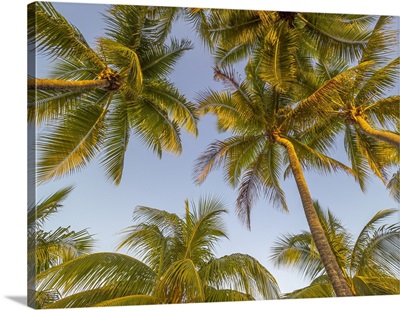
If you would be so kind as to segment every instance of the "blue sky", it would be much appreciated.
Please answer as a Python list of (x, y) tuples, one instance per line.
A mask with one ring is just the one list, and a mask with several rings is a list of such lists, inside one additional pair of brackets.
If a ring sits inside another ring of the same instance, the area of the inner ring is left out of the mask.
[[(191, 177), (194, 161), (210, 142), (227, 136), (216, 133), (213, 117), (208, 116), (201, 119), (199, 126), (199, 136), (195, 138), (184, 133), (182, 137), (183, 141), (183, 154), (179, 157), (165, 153), (161, 160), (132, 136), (127, 153), (123, 179), (120, 186), (116, 187), (107, 181), (100, 166), (94, 161), (85, 169), (68, 177), (39, 186), (37, 190), (37, 199), (43, 198), (66, 185), (76, 185), (75, 189), (64, 203), (65, 207), (52, 219), (47, 228), (52, 230), (59, 226), (69, 226), (76, 230), (88, 228), (90, 233), (95, 234), (98, 251), (113, 251), (120, 240), (117, 233), (132, 224), (131, 217), (135, 206), (143, 205), (182, 214), (185, 199), (196, 201), (202, 195), (217, 195), (225, 199), (230, 213), (225, 217), (230, 239), (222, 241), (217, 249), (217, 256), (238, 252), (250, 254), (259, 260), (276, 278), (283, 292), (288, 292), (307, 284), (299, 273), (286, 269), (277, 269), (269, 262), (270, 248), (278, 236), (288, 232), (295, 233), (308, 229), (296, 187), (292, 177), (282, 182), (287, 197), (290, 213), (286, 214), (271, 207), (266, 200), (260, 200), (252, 210), (252, 230), (248, 231), (237, 219), (234, 212), (234, 204), (237, 192), (226, 184), (220, 171), (215, 170), (201, 186), (194, 185)], [(367, 193), (363, 194), (352, 178), (342, 173), (322, 176), (314, 173), (306, 173), (306, 178), (313, 198), (318, 200), (324, 208), (328, 207), (339, 217), (350, 231), (356, 234), (378, 210), (398, 207), (390, 197), (384, 186), (378, 179), (371, 179)], [(195, 49), (187, 52), (178, 64), (170, 78), (178, 88), (190, 100), (194, 100), (196, 93), (208, 87), (215, 89), (220, 87), (212, 78), (212, 60), (208, 53), (189, 31), (188, 24), (180, 23), (174, 30), (174, 36), (189, 36), (195, 44)], [(104, 5), (88, 4), (63, 4), (59, 3), (54, 6), (71, 22), (79, 28), (89, 43), (102, 34), (103, 23), (100, 14), (104, 9)], [(45, 77), (49, 65), (38, 58), (38, 77)], [(334, 158), (347, 161), (340, 142), (338, 143)]]

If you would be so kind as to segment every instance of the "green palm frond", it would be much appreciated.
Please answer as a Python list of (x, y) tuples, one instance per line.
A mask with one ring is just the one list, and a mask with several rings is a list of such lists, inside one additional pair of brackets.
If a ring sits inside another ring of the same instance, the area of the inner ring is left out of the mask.
[(399, 107), (400, 101), (400, 95), (391, 96), (381, 99), (380, 99), (373, 103), (368, 105), (364, 109), (365, 114), (369, 116), (373, 119), (376, 119), (383, 128), (390, 128), (397, 123), (400, 115)]
[(167, 108), (157, 102), (145, 97), (141, 97), (128, 106), (129, 115), (133, 116), (129, 120), (134, 133), (138, 137), (142, 143), (154, 152), (160, 157), (162, 156), (162, 151), (165, 150), (178, 155), (182, 153), (182, 147), (180, 133), (180, 129), (176, 121), (171, 119)]
[[(346, 281), (356, 296), (398, 294), (400, 281), (398, 267), (400, 249), (399, 248), (400, 228), (398, 224), (377, 226), (381, 222), (385, 220), (398, 211), (394, 209), (382, 210), (375, 214), (362, 230), (354, 242), (349, 232), (329, 209), (325, 212), (318, 203), (314, 203), (323, 228), (340, 267), (345, 275)], [(273, 247), (271, 259), (279, 266), (290, 266), (298, 268), (303, 274), (311, 277), (312, 283), (308, 286), (287, 294), (285, 294), (285, 298), (309, 298), (334, 296), (332, 286), (326, 274), (321, 261), (309, 232), (303, 232), (298, 234), (286, 234), (278, 239)]]
[(368, 38), (368, 42), (363, 52), (360, 62), (372, 60), (379, 66), (385, 64), (391, 60), (392, 55), (395, 50), (395, 46), (399, 44), (398, 40), (398, 36), (396, 36), (396, 30), (392, 29), (391, 28), (394, 22), (394, 16), (380, 16), (376, 23), (371, 33)]
[(121, 290), (117, 287), (107, 287), (103, 288), (99, 288), (91, 290), (82, 291), (62, 298), (44, 307), (48, 309), (61, 308), (87, 307), (96, 305), (109, 300), (113, 300), (117, 298), (123, 294), (123, 290)]
[(193, 46), (190, 40), (186, 39), (183, 39), (179, 41), (176, 39), (171, 39), (170, 45), (155, 45), (149, 46), (140, 58), (144, 78), (150, 78), (152, 79), (161, 78), (167, 75), (172, 72), (174, 66), (177, 62), (182, 56), (185, 51), (191, 50)]
[[(101, 252), (88, 255), (82, 255), (72, 260), (47, 270), (39, 274), (37, 278), (39, 289), (44, 290), (47, 288), (57, 288), (65, 294), (76, 293), (83, 290), (91, 290), (106, 287), (118, 287), (118, 289), (123, 291), (120, 295), (145, 294), (151, 294), (154, 286), (156, 273), (143, 263), (129, 256), (116, 253), (107, 253)], [(140, 277), (134, 276), (140, 273)]]
[(290, 31), (282, 25), (274, 31), (269, 32), (264, 41), (264, 45), (261, 51), (262, 55), (258, 57), (261, 59), (260, 70), (260, 76), (263, 81), (269, 84), (279, 92), (286, 92), (291, 82), (295, 79), (297, 71), (296, 60), (295, 55), (297, 51), (298, 32)]
[(77, 28), (70, 23), (60, 14), (56, 10), (50, 2), (40, 2), (28, 7), (28, 43), (38, 49), (38, 51), (53, 59), (62, 58), (67, 59), (71, 58), (82, 59), (88, 59), (97, 69), (101, 69), (105, 67), (104, 63), (90, 47), (83, 36)]
[(218, 66), (223, 67), (239, 62), (240, 60), (248, 58), (251, 54), (251, 49), (248, 44), (242, 43), (234, 45), (223, 47), (217, 47), (214, 53), (215, 62)]
[(106, 300), (106, 301), (95, 304), (94, 303), (94, 307), (110, 307), (121, 306), (142, 305), (148, 305), (157, 304), (158, 300), (154, 297), (149, 295), (139, 294), (140, 295), (125, 296), (113, 299)]
[(333, 57), (355, 61), (360, 58), (363, 50), (368, 42), (369, 29), (376, 18), (375, 16), (364, 16), (360, 19), (350, 15), (341, 14), (315, 13), (303, 13), (298, 15), (299, 20), (303, 23), (302, 32), (302, 40), (315, 47), (320, 53), (326, 57)]
[(162, 300), (165, 300), (169, 303), (179, 303), (200, 302), (204, 302), (205, 298), (202, 281), (192, 260), (188, 259), (184, 259), (172, 263), (168, 269), (166, 270), (156, 288), (156, 297)]
[(256, 259), (248, 255), (237, 253), (218, 258), (213, 260), (199, 271), (200, 276), (205, 279), (207, 279), (207, 286), (211, 286), (217, 290), (223, 290), (235, 288), (239, 291), (251, 296), (256, 299), (275, 299), (279, 297), (280, 292), (275, 279)]
[(396, 295), (400, 293), (400, 280), (395, 278), (387, 277), (369, 277), (355, 276), (353, 281), (357, 295), (361, 296), (376, 295)]
[(205, 301), (208, 302), (221, 302), (242, 301), (247, 301), (254, 300), (254, 299), (250, 294), (246, 294), (236, 290), (228, 289), (216, 289), (210, 286), (209, 286), (204, 289), (206, 298)]
[(287, 234), (281, 237), (279, 237), (272, 248), (272, 254), (270, 258), (277, 267), (294, 267), (300, 271), (304, 276), (313, 279), (317, 277), (323, 273), (324, 269), (315, 245), (309, 232), (304, 232), (295, 235), (293, 234)]
[(367, 79), (364, 83), (360, 85), (356, 98), (358, 105), (363, 106), (361, 107), (367, 106), (372, 103), (378, 99), (380, 99), (390, 91), (395, 88), (399, 80), (400, 57), (397, 57), (385, 66), (377, 70), (372, 71), (372, 75), (366, 75)]
[(110, 62), (119, 69), (119, 73), (122, 79), (126, 79), (125, 87), (127, 88), (134, 94), (140, 93), (142, 85), (143, 79), (143, 74), (141, 66), (142, 65), (139, 56), (135, 50), (127, 46), (108, 38), (99, 38), (99, 44), (101, 48), (107, 56), (108, 61)]
[(286, 294), (284, 296), (285, 299), (309, 298), (320, 298), (335, 297), (335, 295), (331, 284), (329, 283), (320, 283), (318, 284), (312, 284), (308, 286), (294, 291)]
[(101, 165), (105, 169), (107, 177), (110, 179), (117, 185), (121, 182), (125, 158), (129, 140), (131, 133), (130, 128), (127, 103), (123, 100), (119, 94), (113, 95), (113, 108), (106, 114), (107, 133), (103, 141), (103, 147), (100, 159)]
[(162, 231), (158, 227), (141, 223), (137, 225), (129, 227), (122, 231), (125, 236), (123, 240), (120, 244), (117, 249), (125, 248), (148, 265), (154, 270), (156, 270), (160, 273), (165, 271), (165, 267), (172, 262), (174, 258), (178, 253), (171, 253), (167, 252), (171, 242), (174, 242), (173, 238), (164, 235)]
[(38, 167), (37, 171), (40, 182), (69, 173), (86, 165), (97, 154), (99, 146), (103, 138), (105, 118), (110, 103), (112, 98), (108, 93), (104, 93), (94, 104), (81, 105), (81, 106), (69, 114), (64, 116), (62, 123), (51, 127), (46, 134), (41, 135), (38, 142), (38, 150), (39, 154)]
[(207, 262), (214, 258), (212, 253), (215, 249), (218, 241), (222, 238), (228, 238), (226, 228), (222, 220), (222, 215), (227, 212), (224, 201), (217, 197), (204, 197), (199, 199), (197, 206), (192, 202), (192, 210), (186, 210), (187, 214), (184, 229), (185, 240), (184, 238), (185, 251), (184, 258), (190, 258), (198, 267)]
[(88, 91), (84, 90), (71, 90), (49, 91), (41, 90), (35, 91), (28, 91), (28, 122), (37, 124), (38, 125), (48, 122), (54, 121), (62, 115), (69, 113), (79, 104), (80, 96), (85, 97)]
[(149, 20), (146, 16), (149, 12), (149, 8), (145, 6), (121, 5), (109, 5), (106, 14), (103, 14), (103, 19), (107, 26), (105, 30), (106, 36), (118, 43), (134, 50), (139, 47), (142, 43), (147, 45), (152, 38), (151, 30), (153, 27), (153, 22)]
[(61, 202), (66, 199), (69, 194), (70, 194), (74, 187), (72, 186), (67, 186), (57, 191), (35, 205), (31, 204), (28, 209), (27, 221), (28, 229), (40, 228), (48, 218), (58, 211), (62, 206)]
[(397, 172), (393, 173), (392, 177), (389, 181), (387, 187), (389, 190), (390, 194), (394, 199), (396, 201), (400, 203), (400, 169), (398, 169)]
[(261, 19), (257, 11), (247, 10), (241, 10), (213, 9), (207, 17), (207, 31), (210, 41), (223, 47), (227, 43), (233, 45), (245, 43), (246, 44), (251, 45), (258, 41), (262, 31)]
[[(265, 138), (261, 136), (234, 136), (223, 141), (218, 140), (210, 144), (204, 152), (200, 155), (196, 161), (194, 169), (192, 174), (197, 183), (202, 183), (213, 168), (214, 169), (220, 167), (223, 161), (227, 158), (231, 159), (230, 163), (234, 166), (235, 161), (246, 158), (237, 158), (239, 150), (243, 151), (252, 146), (254, 146), (256, 152), (257, 145), (261, 143)], [(239, 169), (244, 169), (239, 167), (234, 171), (232, 171), (232, 175), (228, 174), (230, 180), (234, 183), (238, 182), (239, 173)], [(230, 172), (232, 168), (231, 164), (227, 164), (226, 167)]]
[(185, 128), (188, 132), (197, 136), (198, 132), (197, 126), (198, 118), (197, 113), (195, 109), (195, 105), (191, 102), (187, 102), (186, 98), (182, 95), (174, 88), (172, 84), (165, 80), (159, 80), (153, 81), (146, 82), (145, 88), (143, 91), (143, 95), (157, 102), (161, 105), (166, 107), (170, 111), (170, 115), (171, 119), (175, 121), (180, 127)]
[[(355, 129), (349, 126), (346, 126), (344, 140), (344, 146), (349, 159), (353, 170), (355, 173), (355, 177), (362, 191), (366, 191), (367, 187), (367, 181), (370, 177), (368, 161), (363, 155), (366, 154), (365, 143), (359, 140), (366, 136), (362, 136), (358, 135)], [(380, 174), (379, 170), (375, 170), (379, 173)]]
[[(299, 140), (291, 137), (286, 137), (294, 146), (299, 156), (299, 160), (304, 170), (315, 170), (321, 173), (329, 173), (333, 172), (342, 171), (352, 176), (356, 175), (353, 169), (335, 159), (324, 154), (317, 149), (312, 148), (306, 144)], [(289, 170), (284, 174), (286, 175), (291, 171)]]
[(54, 231), (46, 232), (42, 230), (38, 230), (28, 237), (28, 261), (35, 262), (36, 270), (37, 274), (46, 270), (55, 265), (72, 260), (80, 255), (87, 254), (93, 249), (93, 240), (92, 235), (89, 235), (86, 229), (76, 232), (70, 230), (70, 226), (66, 228), (60, 227)]

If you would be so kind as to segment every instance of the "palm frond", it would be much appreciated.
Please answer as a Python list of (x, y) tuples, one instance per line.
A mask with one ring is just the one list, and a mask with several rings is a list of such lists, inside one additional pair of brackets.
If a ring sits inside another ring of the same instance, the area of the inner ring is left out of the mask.
[(256, 299), (275, 299), (279, 297), (280, 293), (279, 288), (275, 279), (257, 260), (250, 256), (244, 254), (237, 253), (225, 256), (213, 260), (199, 271), (200, 276), (207, 281), (206, 284), (218, 290), (228, 290), (233, 289)]
[(293, 234), (287, 234), (281, 237), (279, 237), (272, 248), (272, 254), (270, 258), (276, 266), (281, 267), (283, 266), (288, 267), (294, 267), (302, 273), (303, 277), (307, 277), (313, 279), (319, 276), (324, 272), (324, 268), (315, 245), (309, 232), (304, 232), (295, 235)]
[(134, 49), (112, 40), (108, 38), (100, 38), (99, 43), (108, 60), (119, 69), (119, 73), (122, 78), (126, 80), (125, 86), (134, 94), (139, 94), (142, 87), (143, 78), (143, 74), (141, 65), (141, 61), (138, 54)]
[(126, 153), (130, 136), (130, 128), (128, 116), (128, 107), (126, 101), (124, 101), (118, 93), (113, 98), (112, 104), (113, 108), (108, 112), (105, 120), (107, 124), (107, 132), (104, 138), (102, 151), (100, 161), (102, 166), (105, 170), (108, 177), (110, 179), (117, 185), (121, 182), (123, 171)]
[(168, 151), (177, 155), (181, 154), (182, 148), (180, 133), (180, 129), (176, 121), (171, 118), (166, 107), (162, 105), (158, 102), (145, 97), (140, 97), (131, 104), (128, 105), (129, 116), (131, 116), (129, 120), (135, 135), (139, 138), (142, 143), (156, 153), (161, 157), (164, 150)]
[(387, 186), (388, 190), (389, 188), (390, 194), (394, 199), (396, 201), (400, 203), (400, 169), (398, 169), (392, 176), (392, 177), (389, 181)]
[(45, 55), (53, 59), (62, 58), (69, 59), (67, 58), (85, 59), (90, 61), (96, 68), (100, 69), (105, 67), (104, 63), (88, 44), (83, 36), (77, 28), (70, 23), (60, 14), (56, 10), (50, 2), (39, 2), (28, 7), (28, 43), (36, 48)]
[(247, 301), (254, 300), (254, 299), (250, 294), (246, 294), (236, 290), (228, 289), (216, 289), (210, 286), (209, 286), (204, 289), (205, 293), (205, 302), (222, 302), (243, 301)]
[(37, 173), (40, 183), (52, 178), (61, 176), (83, 167), (96, 155), (103, 138), (105, 117), (112, 98), (112, 94), (104, 93), (96, 102), (96, 104), (83, 104), (72, 112), (64, 117), (62, 123), (52, 127), (40, 136), (38, 142), (38, 148), (39, 156)]
[(363, 52), (360, 62), (372, 60), (379, 66), (384, 64), (388, 62), (393, 55), (393, 53), (395, 50), (395, 46), (399, 44), (398, 40), (398, 36), (396, 36), (396, 32), (394, 29), (390, 29), (394, 22), (394, 16), (380, 16), (376, 23), (368, 38), (368, 42)]
[(400, 280), (395, 278), (387, 277), (377, 277), (373, 278), (369, 277), (356, 276), (353, 281), (354, 285), (356, 291), (358, 296), (379, 295), (395, 295), (400, 293)]
[(312, 284), (308, 286), (294, 291), (286, 294), (284, 296), (285, 299), (312, 298), (320, 298), (335, 297), (335, 294), (331, 284), (329, 283), (319, 283), (317, 284)]
[(52, 267), (71, 260), (81, 255), (91, 253), (94, 244), (92, 235), (89, 235), (88, 231), (85, 229), (75, 232), (76, 231), (71, 231), (69, 227), (66, 228), (60, 227), (54, 231), (46, 232), (42, 230), (38, 230), (36, 231), (28, 237), (28, 261), (32, 263), (35, 262), (36, 270), (37, 274), (46, 270)]
[(362, 85), (359, 81), (361, 87), (358, 91), (356, 98), (357, 105), (366, 106), (383, 97), (398, 84), (399, 77), (400, 57), (397, 57), (389, 63), (383, 67), (379, 69), (373, 70), (370, 75), (365, 75), (368, 79)]
[(120, 306), (141, 305), (148, 305), (157, 304), (158, 302), (156, 298), (152, 296), (140, 294), (141, 295), (137, 295), (125, 296), (121, 297), (107, 300), (103, 302), (98, 303), (93, 306), (97, 307), (111, 307)]
[(226, 228), (222, 220), (222, 214), (227, 213), (224, 201), (217, 197), (213, 197), (202, 197), (196, 205), (192, 202), (192, 210), (187, 215), (185, 223), (185, 253), (184, 258), (190, 258), (198, 267), (214, 258), (212, 253), (215, 249), (218, 242), (221, 238), (228, 238)]
[(364, 106), (362, 106), (364, 113), (373, 119), (376, 119), (383, 128), (390, 128), (396, 123), (399, 118), (400, 114), (399, 108), (400, 100), (400, 95), (395, 95), (380, 99), (364, 108)]
[(197, 136), (198, 132), (197, 126), (198, 118), (197, 113), (195, 109), (195, 105), (192, 103), (187, 101), (185, 97), (178, 92), (173, 86), (172, 84), (164, 80), (158, 80), (156, 81), (150, 81), (145, 84), (145, 88), (143, 91), (143, 95), (152, 100), (159, 102), (159, 104), (166, 107), (169, 112), (172, 119), (181, 127), (185, 128), (188, 132)]
[(290, 31), (285, 27), (281, 26), (274, 31), (269, 32), (265, 39), (263, 48), (262, 48), (257, 52), (262, 52), (260, 68), (260, 76), (263, 81), (269, 84), (279, 92), (287, 92), (289, 85), (295, 78), (297, 72), (297, 68), (295, 55), (297, 50), (298, 32)]
[(188, 39), (183, 39), (179, 41), (176, 39), (171, 39), (171, 43), (168, 45), (152, 45), (147, 48), (145, 53), (141, 56), (140, 60), (144, 78), (162, 78), (171, 73), (174, 67), (178, 60), (182, 57), (184, 52), (192, 49), (193, 47), (192, 43)]
[[(91, 290), (106, 287), (118, 287), (118, 290), (122, 291), (120, 296), (136, 294), (151, 294), (155, 283), (155, 274), (153, 270), (143, 263), (133, 258), (126, 255), (115, 253), (107, 253), (102, 252), (80, 256), (72, 260), (42, 272), (37, 277), (38, 289), (43, 290), (49, 288), (57, 288), (64, 294), (71, 294), (86, 290)], [(135, 276), (138, 274), (142, 275), (139, 277)]]
[(205, 298), (202, 281), (192, 260), (188, 259), (184, 259), (175, 262), (166, 270), (157, 286), (155, 295), (162, 300), (165, 300), (169, 303), (204, 302)]
[(302, 39), (317, 49), (322, 54), (326, 57), (335, 57), (345, 59), (350, 62), (358, 60), (361, 56), (363, 50), (368, 42), (369, 27), (377, 17), (373, 16), (364, 16), (363, 19), (349, 19), (349, 15), (338, 14), (310, 13), (300, 13), (299, 18), (304, 25), (302, 28)]
[(62, 207), (61, 202), (66, 199), (71, 192), (74, 188), (74, 186), (67, 186), (57, 191), (35, 205), (31, 204), (28, 209), (27, 221), (28, 229), (36, 227), (42, 227), (45, 221)]
[(366, 181), (368, 180), (369, 176), (368, 164), (366, 160), (362, 155), (359, 149), (358, 144), (358, 137), (354, 131), (354, 129), (346, 125), (344, 141), (344, 146), (349, 159), (351, 164), (352, 169), (354, 170), (356, 179), (362, 191), (366, 191)]

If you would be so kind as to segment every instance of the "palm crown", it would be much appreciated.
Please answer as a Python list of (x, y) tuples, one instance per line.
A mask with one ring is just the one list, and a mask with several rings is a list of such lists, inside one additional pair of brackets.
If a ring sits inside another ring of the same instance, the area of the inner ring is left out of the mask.
[(38, 3), (30, 7), (29, 18), (29, 37), (31, 45), (35, 45), (38, 50), (57, 60), (53, 70), (53, 79), (28, 79), (30, 105), (28, 116), (30, 121), (46, 125), (38, 140), (38, 177), (40, 182), (72, 172), (83, 167), (100, 153), (100, 161), (110, 179), (117, 185), (121, 180), (124, 161), (130, 135), (136, 135), (141, 142), (160, 156), (164, 150), (177, 154), (181, 153), (180, 127), (197, 136), (197, 117), (194, 111), (194, 105), (186, 100), (166, 77), (184, 51), (191, 49), (191, 43), (187, 40), (178, 41), (172, 38), (169, 46), (163, 43), (168, 29), (158, 26), (167, 18), (163, 11), (148, 7), (111, 5), (104, 17), (107, 26), (105, 35), (97, 40), (95, 49), (91, 48), (77, 29), (67, 21), (48, 3)]
[(258, 298), (269, 299), (279, 297), (279, 290), (275, 279), (259, 262), (250, 256), (238, 253), (217, 258), (214, 253), (215, 247), (220, 239), (228, 237), (221, 217), (226, 211), (221, 200), (216, 198), (202, 198), (196, 207), (191, 208), (186, 200), (185, 212), (183, 217), (161, 210), (140, 206), (135, 209), (133, 218), (136, 224), (123, 230), (124, 238), (118, 248), (125, 248), (133, 253), (134, 257), (116, 253), (98, 253), (80, 257), (74, 260), (51, 269), (38, 277), (41, 288), (52, 287), (59, 288), (63, 294), (69, 295), (50, 306), (55, 308), (62, 307), (106, 306), (169, 303), (206, 302), (222, 301), (249, 300)]

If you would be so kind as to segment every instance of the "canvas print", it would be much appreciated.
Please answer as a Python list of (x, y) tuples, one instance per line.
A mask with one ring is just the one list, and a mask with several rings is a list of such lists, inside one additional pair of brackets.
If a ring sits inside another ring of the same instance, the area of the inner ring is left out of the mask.
[(185, 7), (53, 2), (35, 2), (28, 5), (28, 200), (28, 306), (35, 308), (58, 308), (225, 302), (307, 298), (331, 298), (378, 295), (395, 295), (400, 293), (399, 169), (399, 17), (356, 14), (197, 8)]

